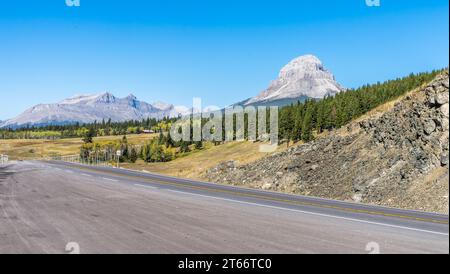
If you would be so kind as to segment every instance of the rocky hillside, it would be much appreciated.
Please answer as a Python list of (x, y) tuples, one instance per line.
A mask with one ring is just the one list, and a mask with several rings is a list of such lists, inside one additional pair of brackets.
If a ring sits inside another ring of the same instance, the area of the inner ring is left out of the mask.
[(373, 115), (352, 123), (346, 128), (302, 145), (291, 147), (288, 151), (272, 155), (250, 164), (239, 166), (237, 162), (230, 161), (219, 165), (206, 173), (205, 179), (213, 182), (226, 183), (313, 196), (435, 212), (448, 213), (449, 174), (449, 76), (447, 70), (424, 88), (410, 93), (380, 115)]

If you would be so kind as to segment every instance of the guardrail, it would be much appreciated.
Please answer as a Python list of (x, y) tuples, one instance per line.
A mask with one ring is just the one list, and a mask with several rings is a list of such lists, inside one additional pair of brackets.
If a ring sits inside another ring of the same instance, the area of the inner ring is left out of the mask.
[(9, 159), (8, 155), (5, 155), (1, 154), (0, 157), (0, 164), (4, 164), (8, 163)]

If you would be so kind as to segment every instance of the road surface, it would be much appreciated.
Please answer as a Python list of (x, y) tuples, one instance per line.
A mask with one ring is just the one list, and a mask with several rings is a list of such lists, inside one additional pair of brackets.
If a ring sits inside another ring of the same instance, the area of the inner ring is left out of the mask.
[(233, 187), (192, 181), (119, 169), (84, 166), (59, 162), (14, 162), (0, 167), (0, 253), (64, 253), (71, 246), (81, 253), (165, 253), (187, 254), (206, 253), (367, 253), (371, 251), (383, 253), (449, 253), (449, 236), (448, 215), (443, 215), (394, 209)]

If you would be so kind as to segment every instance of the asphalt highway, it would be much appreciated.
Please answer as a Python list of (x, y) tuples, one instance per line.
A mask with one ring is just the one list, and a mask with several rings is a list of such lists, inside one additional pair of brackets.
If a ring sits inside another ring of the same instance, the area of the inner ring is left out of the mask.
[(59, 162), (36, 162), (13, 162), (0, 168), (0, 253), (66, 253), (75, 245), (80, 253), (290, 253), (367, 253), (371, 252), (390, 253), (449, 253), (449, 236), (448, 215), (444, 215), (352, 203), (213, 184), (121, 169), (88, 166)]

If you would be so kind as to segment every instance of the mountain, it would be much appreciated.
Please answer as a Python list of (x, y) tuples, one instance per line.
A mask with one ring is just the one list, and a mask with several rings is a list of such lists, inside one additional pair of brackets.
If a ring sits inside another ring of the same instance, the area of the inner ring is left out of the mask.
[(179, 107), (169, 104), (158, 102), (154, 104), (150, 104), (139, 100), (132, 94), (124, 98), (118, 98), (108, 92), (103, 94), (78, 96), (64, 100), (55, 104), (41, 104), (34, 106), (15, 118), (0, 123), (0, 128), (5, 127), (15, 128), (30, 125), (37, 126), (70, 124), (78, 122), (83, 123), (90, 123), (110, 119), (115, 122), (119, 121), (136, 120), (140, 120), (148, 118), (153, 118), (174, 117), (185, 114), (188, 109), (184, 107)]
[(236, 105), (248, 106), (253, 105), (263, 106), (270, 105), (276, 105), (280, 106), (289, 104), (298, 101), (303, 101), (308, 98), (313, 98), (320, 99), (326, 96), (332, 96), (344, 90), (342, 86), (337, 83), (332, 73), (325, 69), (321, 61), (316, 56), (310, 55), (305, 55), (294, 59), (281, 69), (278, 78), (271, 83), (267, 89), (263, 91), (257, 96), (238, 103)]

